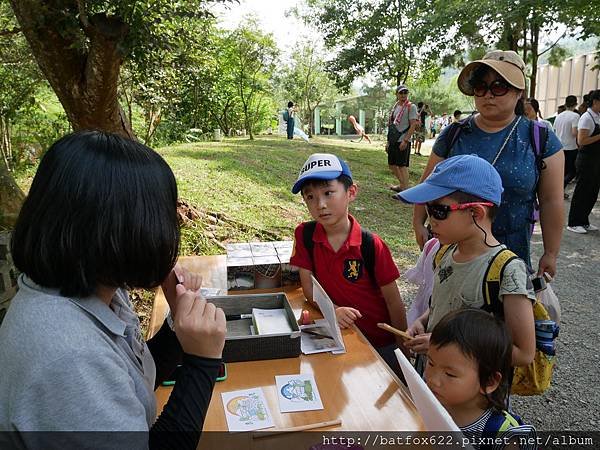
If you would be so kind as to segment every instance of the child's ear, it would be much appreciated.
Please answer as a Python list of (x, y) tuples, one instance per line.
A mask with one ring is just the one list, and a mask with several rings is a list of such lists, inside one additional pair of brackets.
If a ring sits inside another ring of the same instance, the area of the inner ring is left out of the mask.
[(358, 187), (354, 182), (348, 189), (349, 200), (352, 201), (355, 199), (358, 193)]
[(484, 206), (480, 205), (476, 205), (471, 208), (471, 216), (478, 220), (480, 220), (484, 218), (486, 214), (486, 211)]
[(482, 394), (490, 394), (494, 392), (499, 386), (502, 380), (502, 376), (500, 372), (496, 372), (490, 376), (485, 386), (482, 386), (480, 389)]

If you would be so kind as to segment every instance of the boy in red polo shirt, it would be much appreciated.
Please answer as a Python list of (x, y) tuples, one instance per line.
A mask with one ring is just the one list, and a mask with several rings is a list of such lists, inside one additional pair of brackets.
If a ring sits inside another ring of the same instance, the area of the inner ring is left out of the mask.
[(301, 192), (310, 213), (316, 223), (312, 237), (312, 250), (305, 246), (305, 228), (310, 223), (302, 223), (296, 228), (294, 250), (290, 263), (299, 267), (302, 289), (307, 300), (316, 306), (313, 300), (311, 273), (315, 276), (336, 306), (336, 316), (341, 328), (346, 328), (355, 323), (388, 364), (397, 373), (401, 373), (393, 350), (403, 343), (401, 339), (377, 327), (378, 322), (390, 323), (399, 330), (406, 330), (407, 326), (405, 309), (396, 283), (399, 273), (388, 248), (378, 235), (372, 234), (374, 256), (373, 273), (368, 273), (361, 248), (363, 233), (357, 220), (349, 214), (348, 206), (357, 196), (357, 186), (353, 183), (350, 169), (344, 161), (332, 154), (312, 154), (305, 163), (292, 190), (293, 194)]

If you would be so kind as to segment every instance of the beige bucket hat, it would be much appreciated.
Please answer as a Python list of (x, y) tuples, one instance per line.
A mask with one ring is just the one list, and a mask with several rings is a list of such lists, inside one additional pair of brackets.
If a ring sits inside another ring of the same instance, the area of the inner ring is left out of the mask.
[(526, 86), (525, 79), (525, 72), (526, 66), (521, 57), (515, 52), (511, 50), (506, 51), (500, 50), (489, 51), (481, 60), (472, 61), (464, 67), (459, 75), (457, 83), (459, 88), (465, 95), (474, 96), (473, 90), (468, 81), (473, 71), (479, 66), (483, 64), (488, 66), (494, 70), (511, 85), (517, 89), (524, 90)]

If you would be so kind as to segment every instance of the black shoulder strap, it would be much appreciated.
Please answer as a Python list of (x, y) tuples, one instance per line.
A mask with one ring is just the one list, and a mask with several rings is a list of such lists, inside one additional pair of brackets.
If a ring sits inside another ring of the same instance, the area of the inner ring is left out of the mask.
[(448, 125), (448, 130), (445, 136), (445, 141), (447, 153), (446, 157), (450, 157), (452, 149), (462, 131), (467, 128), (470, 128), (471, 124), (470, 123), (472, 116), (466, 118), (457, 122), (453, 122)]
[(309, 255), (312, 262), (313, 258), (313, 251), (314, 243), (312, 238), (316, 227), (316, 221), (309, 221), (304, 224), (303, 233), (303, 241), (305, 248), (309, 251)]
[(484, 304), (482, 309), (493, 314), (498, 317), (503, 318), (504, 314), (503, 304), (500, 300), (500, 287), (504, 274), (504, 270), (511, 261), (519, 257), (507, 248), (501, 248), (492, 258), (489, 263), (484, 276), (482, 286), (482, 291), (484, 299)]
[(548, 137), (548, 130), (544, 124), (536, 120), (532, 120), (530, 128), (530, 139), (534, 153), (535, 157), (536, 164), (536, 168), (539, 172), (545, 168), (545, 162), (543, 161), (543, 157), (545, 153)]
[(375, 275), (374, 271), (375, 267), (375, 250), (373, 234), (367, 229), (362, 229), (361, 236), (361, 253), (363, 260), (365, 268), (369, 274), (372, 280), (375, 280)]

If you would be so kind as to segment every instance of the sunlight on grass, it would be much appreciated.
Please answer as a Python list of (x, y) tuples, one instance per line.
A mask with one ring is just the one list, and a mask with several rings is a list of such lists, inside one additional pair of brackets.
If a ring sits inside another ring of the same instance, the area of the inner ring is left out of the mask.
[[(348, 161), (359, 188), (359, 195), (349, 209), (363, 226), (379, 234), (386, 242), (399, 262), (412, 265), (417, 251), (411, 228), (411, 208), (392, 199), (388, 186), (394, 181), (388, 170), (382, 141), (371, 145), (352, 143), (346, 140), (322, 138), (313, 139), (310, 145), (298, 140), (290, 141), (274, 136), (259, 136), (254, 142), (247, 139), (228, 139), (219, 143), (215, 142), (175, 145), (158, 149), (172, 167), (178, 182), (180, 196), (202, 210), (211, 213), (223, 213), (229, 221), (214, 226), (210, 233), (215, 239), (206, 238), (206, 229), (200, 224), (191, 229), (185, 226), (183, 230), (182, 254), (206, 254), (223, 253), (222, 248), (214, 242), (237, 242), (252, 239), (292, 239), (295, 225), (310, 218), (300, 196), (291, 194), (291, 187), (301, 166), (310, 154), (317, 152), (335, 153)], [(415, 184), (426, 162), (425, 158), (412, 161), (411, 182)]]

